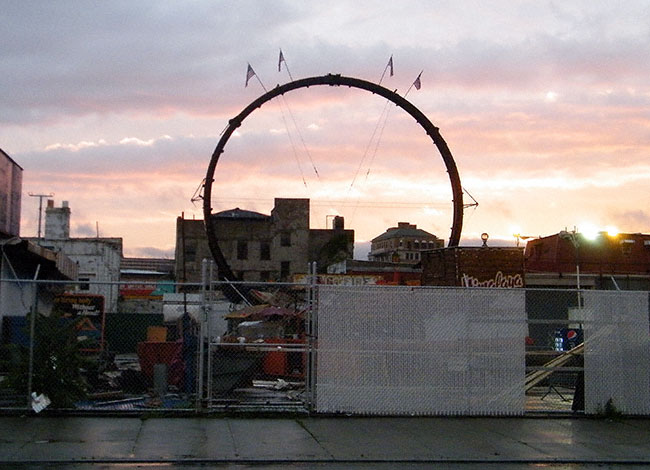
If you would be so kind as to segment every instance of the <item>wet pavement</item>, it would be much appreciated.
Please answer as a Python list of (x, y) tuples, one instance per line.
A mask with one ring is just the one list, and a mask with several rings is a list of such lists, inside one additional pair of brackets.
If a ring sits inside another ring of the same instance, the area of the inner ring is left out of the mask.
[(650, 468), (650, 419), (626, 419), (617, 421), (583, 418), (407, 418), (306, 417), (272, 418), (181, 417), (177, 418), (0, 416), (0, 468), (30, 469), (35, 468), (111, 469), (118, 468), (195, 468), (208, 466), (222, 468), (433, 468), (496, 468), (513, 469), (543, 466), (547, 468), (617, 468), (633, 465), (637, 468)]

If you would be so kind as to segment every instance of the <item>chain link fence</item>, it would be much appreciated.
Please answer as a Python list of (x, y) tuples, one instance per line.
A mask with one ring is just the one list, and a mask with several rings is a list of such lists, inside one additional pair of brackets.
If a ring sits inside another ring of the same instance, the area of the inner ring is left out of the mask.
[(131, 284), (111, 283), (0, 280), (1, 305), (0, 408), (7, 410), (44, 409), (103, 411), (292, 411), (326, 413), (401, 415), (518, 415), (535, 412), (620, 413), (650, 415), (650, 338), (648, 293), (581, 290), (448, 288), (317, 284), (315, 276), (304, 276), (301, 283), (228, 283), (211, 281), (208, 274), (200, 284), (178, 284), (158, 292), (154, 282), (140, 298)]
[(20, 295), (20, 301), (2, 302), (0, 358), (0, 408), (8, 409), (111, 411), (147, 411), (254, 410), (307, 411), (310, 340), (308, 336), (311, 303), (308, 283), (275, 283), (259, 284), (210, 281), (206, 275), (205, 282), (176, 284), (173, 289), (163, 289), (155, 282), (118, 283), (11, 280), (0, 280), (0, 294)]

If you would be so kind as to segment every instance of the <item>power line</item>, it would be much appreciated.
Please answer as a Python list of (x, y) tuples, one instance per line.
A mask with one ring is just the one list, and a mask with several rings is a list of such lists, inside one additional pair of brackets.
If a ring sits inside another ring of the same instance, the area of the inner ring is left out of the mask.
[[(310, 199), (310, 205), (321, 207), (331, 205), (338, 205), (344, 207), (354, 207), (356, 206), (374, 208), (401, 208), (408, 209), (448, 207), (450, 202), (418, 201), (403, 202), (399, 201), (370, 201), (362, 202), (347, 200), (326, 200)], [(259, 198), (216, 198), (212, 200), (216, 203), (264, 203), (271, 202), (269, 199)]]
[(295, 145), (288, 125), (286, 120), (284, 111), (282, 107), (282, 102), (289, 109), (283, 94), (282, 96), (282, 101), (280, 107), (281, 115), (283, 123), (287, 131), (287, 135), (291, 145), (293, 154), (296, 160), (299, 170), (302, 181), (304, 186), (307, 187), (307, 183), (305, 179), (304, 173), (301, 166), (299, 156)]

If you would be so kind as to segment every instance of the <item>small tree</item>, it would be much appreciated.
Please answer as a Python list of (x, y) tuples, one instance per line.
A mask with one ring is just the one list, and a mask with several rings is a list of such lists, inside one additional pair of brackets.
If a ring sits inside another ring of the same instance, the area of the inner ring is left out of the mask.
[[(78, 341), (77, 327), (80, 320), (66, 319), (54, 312), (51, 316), (37, 315), (35, 319), (33, 357), (32, 391), (39, 394), (43, 393), (50, 398), (53, 407), (64, 408), (73, 406), (75, 402), (86, 396), (86, 383), (82, 374), (83, 368), (88, 364), (88, 360), (83, 357), (79, 350), (86, 344), (82, 341)], [(3, 387), (8, 387), (17, 390), (27, 390), (29, 381), (29, 347), (19, 346), (17, 350), (17, 360), (11, 362), (6, 380), (1, 383)], [(27, 324), (32, 320), (28, 315)]]

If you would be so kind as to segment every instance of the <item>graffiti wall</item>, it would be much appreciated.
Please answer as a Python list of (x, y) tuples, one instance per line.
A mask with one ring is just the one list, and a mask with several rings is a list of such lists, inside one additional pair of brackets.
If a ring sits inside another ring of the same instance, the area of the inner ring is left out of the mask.
[(423, 285), (475, 287), (518, 288), (524, 287), (523, 248), (483, 247), (449, 247), (423, 253), (422, 262), (423, 273), (422, 277)]

